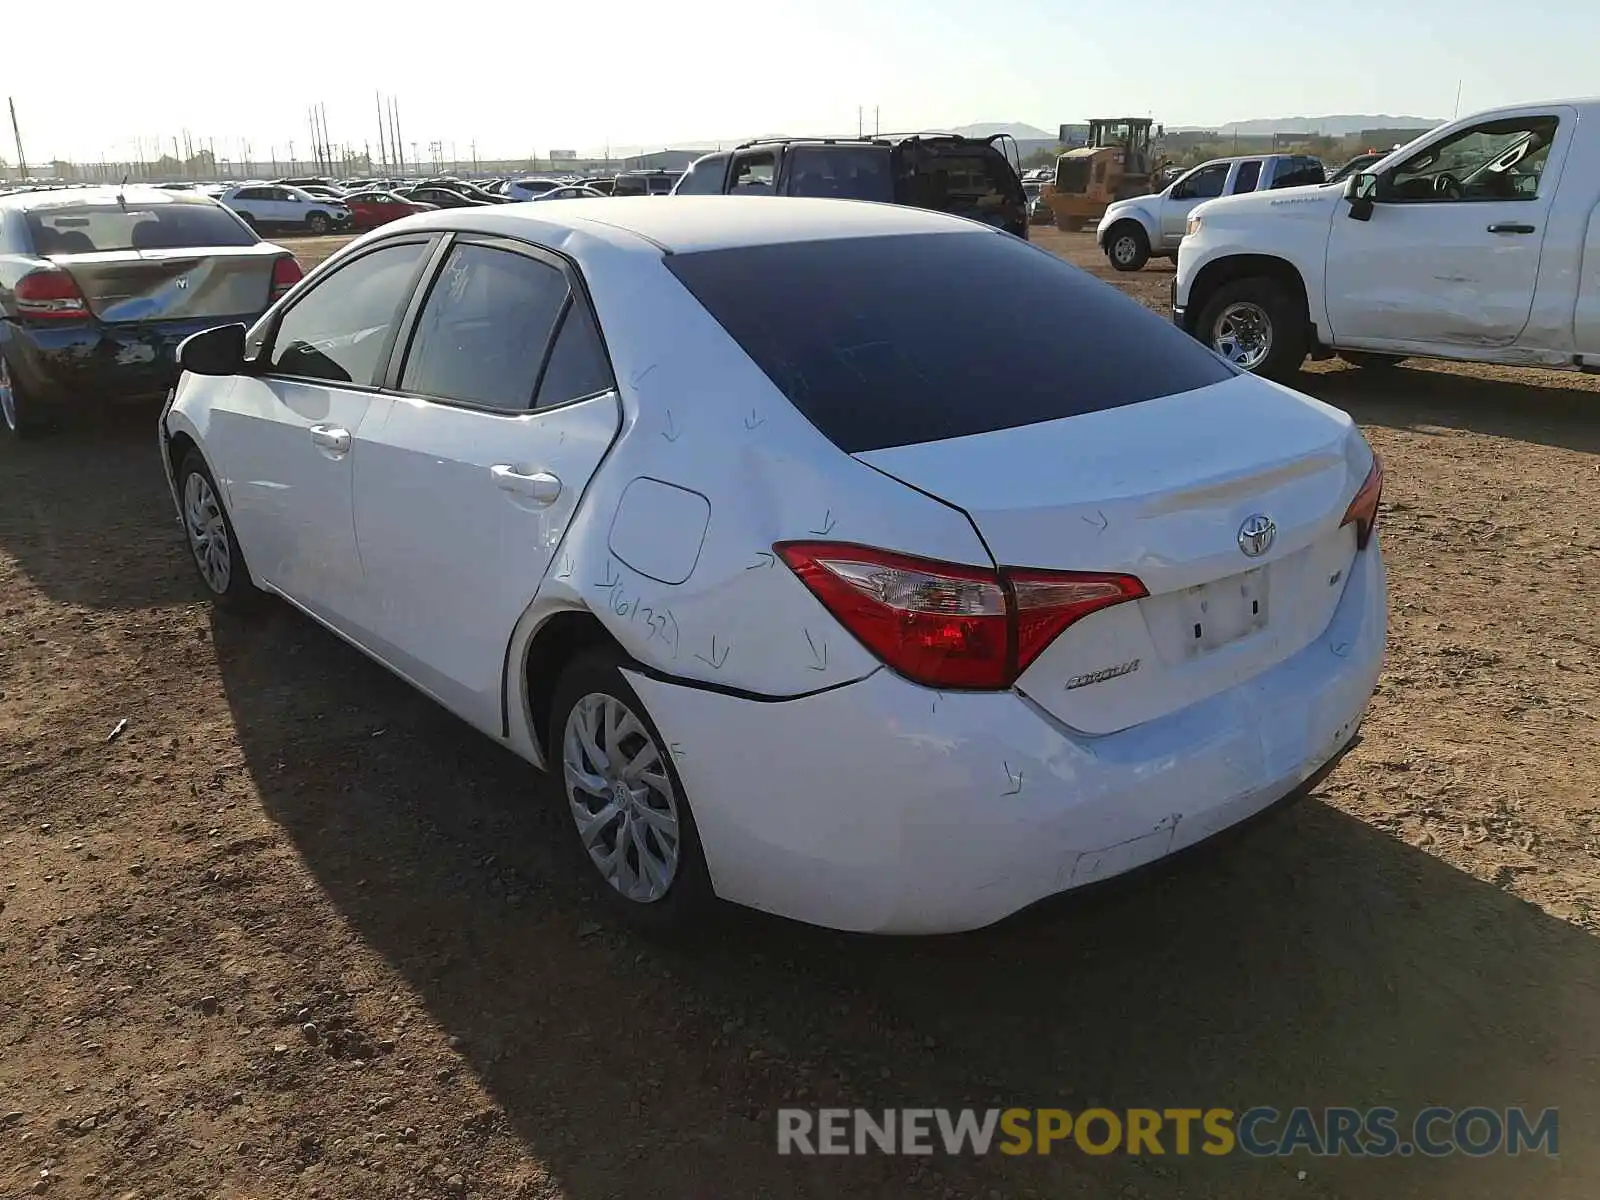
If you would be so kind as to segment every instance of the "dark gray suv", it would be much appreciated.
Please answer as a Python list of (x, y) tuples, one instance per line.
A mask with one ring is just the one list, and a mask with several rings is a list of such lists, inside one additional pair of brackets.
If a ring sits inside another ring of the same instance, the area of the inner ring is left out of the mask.
[(802, 138), (757, 140), (704, 156), (692, 164), (673, 190), (674, 195), (705, 194), (762, 195), (852, 199), (912, 205), (980, 220), (1026, 239), (1028, 235), (1028, 201), (1017, 170), (996, 145), (997, 138), (981, 139), (952, 134), (914, 134), (905, 136), (854, 139)]

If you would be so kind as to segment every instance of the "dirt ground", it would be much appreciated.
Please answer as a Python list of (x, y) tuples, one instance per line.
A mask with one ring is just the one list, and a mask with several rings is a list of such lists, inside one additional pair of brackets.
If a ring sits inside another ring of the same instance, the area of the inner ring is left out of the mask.
[[(307, 621), (277, 609), (252, 622), (219, 618), (202, 598), (164, 490), (148, 411), (0, 454), (0, 1195), (138, 1198), (605, 1197), (1336, 1197), (1593, 1198), (1600, 1183), (1600, 379), (1413, 365), (1379, 376), (1332, 364), (1305, 374), (1304, 389), (1356, 415), (1390, 468), (1382, 526), (1393, 596), (1390, 658), (1362, 742), (1314, 796), (1163, 870), (960, 939), (885, 941), (840, 936), (738, 913), (692, 943), (647, 939), (596, 916), (556, 839), (566, 836), (549, 786), (512, 758)], [(1560, 1106), (1560, 1158), (1315, 1159), (1052, 1157), (795, 1159), (774, 1153), (780, 1105), (1127, 1107), (1349, 1105)], [(1040, 241), (1109, 279), (1088, 237), (1044, 232)], [(1159, 309), (1171, 270), (1162, 263), (1117, 283)], [(307, 264), (338, 240), (293, 243)]]

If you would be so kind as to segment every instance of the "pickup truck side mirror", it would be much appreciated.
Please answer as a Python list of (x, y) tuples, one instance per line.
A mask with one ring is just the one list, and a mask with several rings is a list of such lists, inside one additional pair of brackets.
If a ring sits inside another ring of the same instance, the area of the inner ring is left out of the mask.
[(1344, 197), (1350, 206), (1349, 218), (1361, 221), (1369, 221), (1373, 214), (1380, 177), (1371, 173), (1358, 172), (1348, 177), (1345, 184)]

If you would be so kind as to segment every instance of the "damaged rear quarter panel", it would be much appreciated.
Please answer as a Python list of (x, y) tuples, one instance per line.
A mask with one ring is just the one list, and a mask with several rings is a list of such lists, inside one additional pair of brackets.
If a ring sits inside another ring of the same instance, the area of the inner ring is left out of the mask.
[[(509, 662), (520, 665), (536, 629), (555, 612), (580, 608), (594, 614), (630, 656), (665, 675), (779, 698), (804, 694), (864, 677), (881, 666), (824, 608), (772, 551), (773, 543), (795, 539), (851, 541), (956, 562), (988, 565), (990, 560), (968, 518), (851, 458), (818, 433), (659, 262), (641, 272), (638, 252), (588, 254), (583, 263), (624, 404), (621, 432), (585, 495), (533, 606), (518, 626)], [(622, 561), (612, 548), (619, 507), (632, 485), (641, 480), (703, 496), (705, 504), (666, 504), (654, 515), (630, 499), (617, 543), (638, 565), (670, 579), (630, 550), (654, 538), (664, 543), (650, 561), (693, 564), (681, 583), (652, 578)]]

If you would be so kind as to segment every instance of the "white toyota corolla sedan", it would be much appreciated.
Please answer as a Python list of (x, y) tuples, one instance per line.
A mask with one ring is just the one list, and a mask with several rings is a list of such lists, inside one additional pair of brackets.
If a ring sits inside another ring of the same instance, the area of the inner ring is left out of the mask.
[(481, 730), (560, 778), (573, 844), (602, 897), (641, 920), (682, 923), (714, 896), (819, 925), (883, 933), (966, 930), (1185, 848), (1307, 786), (1352, 742), (1377, 680), (1386, 634), (1386, 587), (1375, 527), (1382, 467), (1347, 414), (1236, 369), (1151, 312), (1042, 250), (977, 223), (913, 208), (829, 200), (677, 196), (440, 211), (399, 221), (353, 242), (292, 289), (250, 332), (236, 325), (194, 336), (180, 350), (184, 374), (159, 422), (163, 456), (201, 579), (220, 604), (278, 594)]

